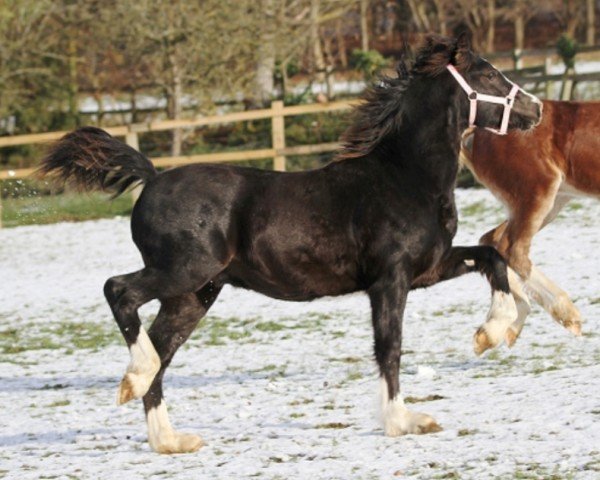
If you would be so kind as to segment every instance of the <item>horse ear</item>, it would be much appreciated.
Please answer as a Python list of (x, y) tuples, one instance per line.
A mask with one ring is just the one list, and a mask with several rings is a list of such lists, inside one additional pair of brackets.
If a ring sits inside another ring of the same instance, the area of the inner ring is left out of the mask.
[(463, 69), (465, 70), (469, 68), (472, 54), (471, 49), (471, 37), (469, 31), (463, 31), (458, 37), (456, 41), (456, 49), (454, 55), (453, 62), (459, 69)]

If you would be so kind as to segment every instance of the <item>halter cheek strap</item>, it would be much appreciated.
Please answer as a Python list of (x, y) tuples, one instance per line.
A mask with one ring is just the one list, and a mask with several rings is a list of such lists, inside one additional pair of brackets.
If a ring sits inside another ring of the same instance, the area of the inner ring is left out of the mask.
[(500, 104), (504, 105), (500, 129), (495, 129), (487, 127), (485, 129), (504, 136), (507, 132), (510, 113), (514, 104), (514, 99), (520, 87), (507, 79), (512, 86), (511, 90), (507, 96), (503, 97), (479, 93), (472, 89), (466, 81), (453, 65), (448, 64), (447, 68), (468, 96), (470, 104), (469, 115), (469, 127), (475, 126), (475, 122), (477, 111), (477, 107), (478, 101)]

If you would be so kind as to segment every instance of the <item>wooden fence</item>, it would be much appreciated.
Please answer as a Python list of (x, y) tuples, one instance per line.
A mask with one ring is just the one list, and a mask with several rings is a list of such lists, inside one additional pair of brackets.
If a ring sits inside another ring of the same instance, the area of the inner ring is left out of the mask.
[[(186, 120), (169, 120), (104, 128), (109, 134), (119, 137), (124, 137), (125, 143), (139, 150), (139, 134), (143, 133), (170, 130), (181, 128), (189, 128), (271, 118), (271, 148), (223, 152), (183, 156), (159, 157), (150, 159), (156, 167), (171, 167), (195, 163), (207, 163), (273, 159), (275, 170), (286, 171), (286, 156), (314, 154), (335, 151), (339, 146), (338, 142), (286, 147), (285, 134), (285, 117), (338, 111), (350, 109), (358, 100), (292, 106), (284, 106), (283, 101), (273, 101), (270, 108), (202, 117)], [(22, 145), (41, 144), (57, 140), (68, 132), (55, 132), (4, 137), (0, 137), (0, 147)], [(24, 168), (26, 169), (0, 170), (0, 180), (26, 178), (34, 172), (36, 168)], [(0, 229), (2, 225), (2, 206), (0, 197)]]
[[(202, 117), (186, 120), (169, 120), (104, 128), (113, 136), (124, 137), (125, 143), (139, 150), (139, 134), (149, 132), (171, 130), (180, 128), (189, 129), (197, 127), (271, 118), (271, 148), (223, 152), (184, 156), (151, 158), (156, 167), (171, 167), (194, 163), (207, 163), (272, 159), (275, 170), (284, 171), (286, 167), (286, 156), (295, 155), (302, 155), (335, 151), (339, 146), (338, 142), (286, 147), (285, 134), (285, 117), (299, 115), (322, 113), (349, 109), (359, 101), (353, 100), (285, 107), (282, 101), (273, 101), (270, 108)], [(536, 89), (543, 85), (547, 93), (551, 82), (562, 82), (563, 86), (561, 94), (563, 100), (569, 99), (575, 83), (583, 81), (600, 81), (600, 72), (581, 74), (570, 72), (563, 74), (548, 74), (550, 56), (555, 56), (554, 50), (532, 50), (520, 52), (505, 52), (488, 55), (490, 59), (512, 57), (515, 69), (508, 72), (509, 77), (522, 84), (534, 84)], [(40, 144), (59, 139), (67, 132), (56, 132), (0, 137), (0, 148), (18, 145)], [(0, 180), (26, 178), (34, 172), (35, 168), (0, 170)], [(545, 65), (523, 68), (522, 57), (540, 55), (546, 58)], [(598, 52), (600, 47), (584, 47), (585, 52)], [(0, 197), (0, 229), (2, 225), (2, 206)]]

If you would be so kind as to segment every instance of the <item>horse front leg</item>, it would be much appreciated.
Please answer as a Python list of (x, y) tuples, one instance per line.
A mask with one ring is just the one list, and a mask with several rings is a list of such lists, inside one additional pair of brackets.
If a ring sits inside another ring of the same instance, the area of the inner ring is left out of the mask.
[(420, 434), (440, 431), (441, 428), (430, 415), (409, 411), (406, 407), (400, 392), (399, 372), (400, 368), (402, 336), (402, 323), (404, 310), (409, 289), (409, 284), (400, 272), (392, 272), (374, 284), (368, 291), (371, 304), (375, 343), (375, 355), (380, 374), (381, 398), (381, 414), (385, 435), (393, 437), (408, 434)]
[(474, 336), (474, 349), (476, 354), (480, 355), (486, 350), (497, 346), (502, 342), (509, 327), (514, 323), (518, 316), (517, 306), (509, 287), (506, 262), (502, 257), (493, 247), (483, 246), (475, 246), (471, 247), (452, 247), (441, 263), (436, 267), (436, 271), (429, 285), (454, 278), (469, 272), (478, 271), (486, 276), (492, 290), (492, 304), (484, 324), (478, 328)]

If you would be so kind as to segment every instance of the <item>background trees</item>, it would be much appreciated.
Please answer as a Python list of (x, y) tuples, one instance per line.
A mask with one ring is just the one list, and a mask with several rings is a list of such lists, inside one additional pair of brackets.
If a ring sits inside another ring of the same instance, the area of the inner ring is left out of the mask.
[[(580, 42), (595, 43), (597, 0), (238, 0), (234, 3), (220, 0), (185, 1), (139, 0), (130, 3), (111, 0), (4, 0), (0, 4), (0, 135), (67, 128), (84, 123), (144, 121), (147, 115), (157, 114), (176, 119), (188, 114), (207, 113), (230, 103), (243, 104), (247, 107), (267, 105), (275, 95), (292, 101), (303, 92), (291, 89), (292, 84), (318, 82), (324, 85), (323, 95), (332, 97), (334, 76), (347, 76), (347, 68), (358, 65), (367, 74), (387, 57), (400, 53), (402, 37), (414, 38), (431, 31), (449, 35), (468, 28), (481, 51), (549, 45), (564, 33)], [(175, 131), (171, 149), (174, 156), (180, 153), (184, 133)], [(93, 117), (83, 115), (86, 107), (96, 111)], [(123, 116), (115, 116), (115, 111), (123, 110)]]

